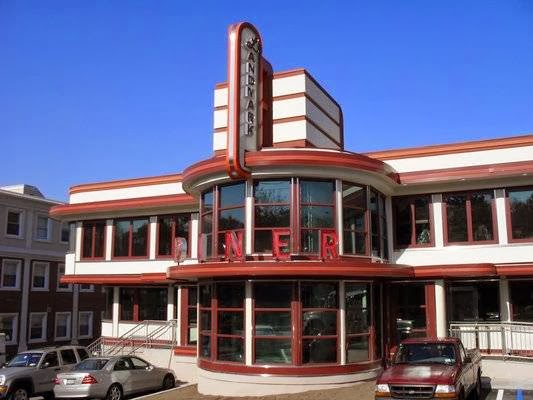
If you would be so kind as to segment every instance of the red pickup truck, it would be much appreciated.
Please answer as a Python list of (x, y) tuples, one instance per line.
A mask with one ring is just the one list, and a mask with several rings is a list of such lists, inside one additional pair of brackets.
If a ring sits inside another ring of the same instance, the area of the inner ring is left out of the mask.
[(376, 382), (375, 398), (412, 399), (456, 399), (464, 400), (472, 393), (478, 400), (481, 395), (481, 357), (478, 350), (465, 351), (463, 345), (458, 338), (443, 338), (435, 339), (427, 338), (413, 339), (405, 339), (398, 347), (396, 352)]

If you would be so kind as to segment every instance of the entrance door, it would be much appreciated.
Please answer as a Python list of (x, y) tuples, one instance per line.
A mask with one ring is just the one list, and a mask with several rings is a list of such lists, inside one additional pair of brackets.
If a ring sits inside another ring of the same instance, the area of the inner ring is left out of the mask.
[(385, 297), (386, 313), (385, 318), (386, 336), (385, 341), (389, 350), (407, 337), (423, 337), (436, 335), (435, 324), (434, 285), (431, 283), (416, 283), (402, 282), (400, 283), (390, 283), (385, 285)]

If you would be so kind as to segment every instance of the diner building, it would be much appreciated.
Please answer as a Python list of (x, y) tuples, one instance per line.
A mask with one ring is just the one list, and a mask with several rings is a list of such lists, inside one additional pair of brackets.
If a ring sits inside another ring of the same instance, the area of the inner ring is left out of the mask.
[[(158, 359), (173, 366), (179, 379), (198, 382), (200, 393), (226, 395), (261, 395), (334, 387), (376, 377), (385, 357), (400, 340), (409, 336), (448, 336), (451, 323), (492, 322), (496, 323), (533, 322), (533, 135), (361, 153), (344, 148), (344, 132), (342, 108), (306, 69), (274, 72), (262, 54), (262, 41), (252, 24), (231, 25), (228, 38), (228, 81), (214, 85), (213, 155), (176, 174), (71, 186), (68, 204), (53, 207), (52, 216), (74, 224), (75, 249), (66, 255), (64, 283), (105, 285), (108, 300), (101, 327), (102, 337), (119, 342), (147, 321), (158, 320), (176, 325), (172, 354)], [(513, 351), (532, 352), (532, 341)], [(500, 353), (507, 348), (500, 342)]]

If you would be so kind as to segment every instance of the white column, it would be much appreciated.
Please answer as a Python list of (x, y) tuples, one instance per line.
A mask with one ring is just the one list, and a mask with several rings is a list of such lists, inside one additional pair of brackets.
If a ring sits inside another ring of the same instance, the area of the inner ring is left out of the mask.
[(444, 229), (443, 229), (442, 206), (442, 194), (433, 194), (432, 197), (433, 210), (433, 214), (435, 242), (435, 248), (444, 248), (444, 239), (443, 235)]
[(252, 246), (252, 242), (253, 228), (252, 224), (253, 218), (253, 198), (252, 181), (247, 179), (246, 184), (246, 188), (245, 211), (245, 255), (251, 255), (253, 251)]
[(71, 286), (73, 286), (73, 295), (72, 318), (72, 322), (71, 320), (72, 325), (71, 334), (72, 332), (71, 338), (72, 336), (71, 343), (74, 344), (78, 344), (78, 335), (79, 303), (79, 285), (75, 284)]
[(76, 226), (75, 245), (75, 261), (78, 262), (81, 260), (82, 237), (82, 222), (76, 222)]
[(253, 332), (252, 317), (252, 284), (249, 280), (245, 282), (245, 365), (252, 365), (252, 336)]
[(105, 260), (109, 261), (112, 257), (113, 245), (113, 221), (112, 219), (108, 219), (107, 221), (106, 219), (106, 230), (105, 243), (106, 241), (105, 248)]
[(496, 213), (499, 245), (508, 245), (507, 220), (506, 213), (505, 194), (504, 189), (496, 189), (495, 191)]
[[(21, 306), (19, 319), (20, 323), (18, 332), (18, 352), (27, 350), (27, 341), (28, 325), (27, 327), (29, 312), (28, 310), (29, 306), (29, 291), (31, 275), (31, 263), (30, 259), (25, 259), (23, 266), (22, 288), (21, 299)], [(26, 233), (31, 235), (31, 232)]]
[(175, 291), (174, 286), (170, 285), (169, 284), (167, 291), (167, 320), (169, 321), (173, 319), (174, 319), (175, 310), (174, 303), (175, 298), (174, 297)]
[(177, 321), (177, 338), (176, 338), (178, 345), (187, 345), (182, 343), (181, 330), (182, 323), (187, 323), (182, 321), (181, 315), (181, 311), (182, 307), (181, 300), (182, 286), (178, 287), (176, 292), (177, 296), (177, 311), (176, 315)]
[(343, 245), (344, 241), (343, 238), (344, 234), (343, 227), (343, 219), (342, 196), (342, 180), (336, 179), (336, 189), (335, 196), (337, 212), (337, 220), (336, 220), (338, 240), (339, 242), (338, 248), (339, 254), (344, 254), (344, 250)]
[(119, 337), (119, 324), (120, 302), (120, 287), (116, 286), (117, 287), (113, 287), (113, 297), (112, 320), (112, 331), (113, 337)]
[(198, 249), (199, 227), (199, 215), (198, 213), (194, 213), (192, 214), (191, 215), (191, 219), (190, 230), (191, 228), (190, 237), (190, 249), (191, 258), (193, 259), (197, 259), (198, 257)]
[(500, 308), (500, 318), (502, 322), (507, 322), (511, 321), (511, 307), (509, 287), (509, 283), (506, 277), (501, 277), (499, 281), (499, 286)]
[(448, 336), (447, 328), (446, 313), (446, 306), (445, 287), (444, 280), (440, 279), (441, 280), (435, 280), (435, 305), (436, 325), (436, 329), (437, 337), (444, 337)]
[(151, 260), (155, 260), (156, 256), (157, 228), (157, 218), (156, 216), (152, 216), (149, 220), (150, 221), (149, 228), (149, 259)]
[(339, 284), (339, 311), (340, 325), (339, 329), (340, 337), (340, 361), (341, 365), (346, 365), (346, 331), (345, 316), (346, 312), (345, 295), (345, 282), (341, 281)]

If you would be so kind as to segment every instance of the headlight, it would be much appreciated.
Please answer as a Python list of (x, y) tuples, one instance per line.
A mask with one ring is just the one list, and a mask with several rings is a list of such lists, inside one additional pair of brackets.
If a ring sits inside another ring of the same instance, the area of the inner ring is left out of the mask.
[(375, 390), (375, 396), (378, 397), (387, 397), (390, 395), (390, 391), (389, 386), (388, 384), (377, 384)]
[(434, 397), (439, 398), (454, 398), (456, 397), (455, 386), (451, 385), (437, 385), (435, 391)]
[(0, 385), (4, 385), (6, 380), (5, 375), (0, 375)]

